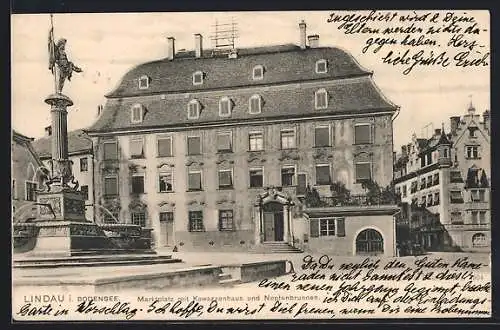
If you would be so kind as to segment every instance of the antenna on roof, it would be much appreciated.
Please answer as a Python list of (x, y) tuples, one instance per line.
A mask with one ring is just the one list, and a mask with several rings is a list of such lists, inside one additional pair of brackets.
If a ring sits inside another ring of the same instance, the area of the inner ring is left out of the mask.
[(233, 16), (230, 22), (225, 22), (221, 23), (216, 19), (214, 25), (212, 25), (213, 33), (210, 37), (212, 44), (212, 56), (219, 54), (228, 54), (235, 50), (235, 41), (238, 37), (237, 21), (236, 23)]
[[(422, 137), (427, 139), (431, 137), (432, 136), (432, 132), (434, 132), (434, 127), (432, 122), (430, 122), (430, 123), (422, 127), (421, 131), (421, 135)], [(430, 132), (429, 130), (430, 128)]]

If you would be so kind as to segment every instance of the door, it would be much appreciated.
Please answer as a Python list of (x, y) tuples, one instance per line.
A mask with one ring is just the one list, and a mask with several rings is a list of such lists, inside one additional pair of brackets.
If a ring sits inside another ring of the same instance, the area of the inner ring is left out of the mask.
[(284, 235), (284, 221), (283, 212), (278, 212), (274, 213), (274, 228), (275, 226), (274, 235), (275, 241), (283, 241)]
[(165, 245), (168, 246), (172, 246), (174, 245), (173, 236), (173, 221), (169, 220), (171, 221), (165, 221), (165, 234), (166, 236), (165, 241)]
[(173, 212), (161, 212), (160, 215), (160, 225), (161, 241), (160, 241), (163, 246), (173, 246), (174, 244), (174, 223)]
[(274, 213), (268, 212), (264, 212), (264, 241), (274, 241), (275, 239), (275, 226)]
[(306, 191), (307, 183), (307, 179), (306, 174), (300, 173), (297, 176), (297, 184), (296, 193), (298, 196), (302, 196), (305, 195)]

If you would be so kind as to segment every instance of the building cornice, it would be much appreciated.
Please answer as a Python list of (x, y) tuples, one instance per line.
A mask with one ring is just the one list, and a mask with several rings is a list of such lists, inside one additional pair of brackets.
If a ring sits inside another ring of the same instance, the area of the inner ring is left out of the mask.
[(358, 206), (330, 207), (306, 208), (304, 210), (305, 215), (310, 218), (321, 217), (361, 216), (380, 215), (394, 215), (400, 211), (399, 205), (386, 205)]

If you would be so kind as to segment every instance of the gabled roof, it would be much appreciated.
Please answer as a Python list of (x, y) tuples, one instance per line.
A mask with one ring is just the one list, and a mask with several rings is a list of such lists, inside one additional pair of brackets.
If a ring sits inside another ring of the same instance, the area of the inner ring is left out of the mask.
[[(92, 152), (92, 144), (90, 139), (83, 130), (79, 129), (74, 131), (68, 132), (68, 151), (69, 155), (73, 154), (88, 153)], [(40, 158), (46, 158), (51, 156), (51, 144), (52, 136), (49, 136), (38, 139), (33, 142), (33, 146)]]
[[(228, 56), (204, 56), (200, 58), (195, 58), (191, 52), (176, 54), (175, 60), (164, 59), (140, 64), (126, 73), (116, 89), (107, 95), (107, 97), (118, 97), (148, 95), (160, 93), (196, 91), (230, 88), (241, 86), (252, 86), (330, 78), (343, 78), (370, 74), (371, 73), (362, 69), (352, 56), (343, 50), (334, 47), (308, 48), (304, 50), (293, 44), (239, 49), (237, 58), (228, 58)], [(264, 68), (264, 77), (260, 80), (252, 80), (252, 68), (261, 64)], [(315, 63), (324, 58), (327, 62), (328, 72), (321, 74), (315, 73)], [(192, 74), (198, 70), (205, 74), (203, 85), (193, 85)], [(138, 84), (139, 78), (144, 75), (150, 78), (149, 89), (139, 89)], [(211, 50), (206, 50), (204, 54), (209, 55)]]

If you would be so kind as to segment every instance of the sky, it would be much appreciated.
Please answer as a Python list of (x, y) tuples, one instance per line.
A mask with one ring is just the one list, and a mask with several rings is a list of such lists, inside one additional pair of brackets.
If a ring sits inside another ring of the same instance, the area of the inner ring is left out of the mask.
[[(395, 148), (410, 141), (413, 132), (420, 136), (425, 136), (424, 127), (440, 128), (442, 123), (449, 129), (449, 116), (466, 114), (471, 99), (478, 113), (490, 108), (490, 67), (463, 68), (452, 66), (445, 68), (429, 66), (416, 68), (408, 75), (402, 75), (403, 68), (382, 63), (380, 59), (389, 46), (385, 45), (378, 53), (362, 52), (367, 37), (360, 34), (344, 34), (335, 24), (326, 22), (332, 11), (308, 12), (266, 12), (142, 13), (54, 14), (54, 31), (56, 40), (64, 36), (68, 41), (66, 49), (69, 59), (85, 71), (80, 74), (74, 74), (72, 81), (65, 84), (64, 93), (72, 98), (74, 106), (69, 108), (68, 123), (69, 130), (88, 127), (96, 120), (98, 105), (106, 102), (104, 95), (112, 91), (126, 72), (138, 64), (163, 58), (167, 56), (167, 36), (173, 36), (176, 40), (176, 49), (192, 50), (194, 46), (194, 33), (201, 33), (204, 38), (204, 48), (210, 48), (210, 37), (215, 21), (224, 22), (233, 19), (238, 25), (238, 36), (235, 47), (299, 43), (298, 23), (303, 19), (307, 25), (307, 34), (320, 34), (320, 46), (335, 46), (350, 52), (362, 67), (373, 72), (373, 79), (384, 95), (393, 103), (400, 107), (400, 112), (394, 123), (394, 140)], [(45, 127), (50, 125), (50, 110), (44, 99), (55, 90), (53, 77), (48, 69), (47, 43), (50, 20), (49, 14), (29, 15), (12, 15), (12, 43), (11, 66), (12, 88), (12, 128), (21, 133), (36, 138), (43, 136)], [(482, 27), (489, 30), (489, 14), (484, 12), (469, 12)], [(489, 50), (489, 31), (476, 38)], [(445, 45), (448, 39), (443, 35), (439, 44)]]

